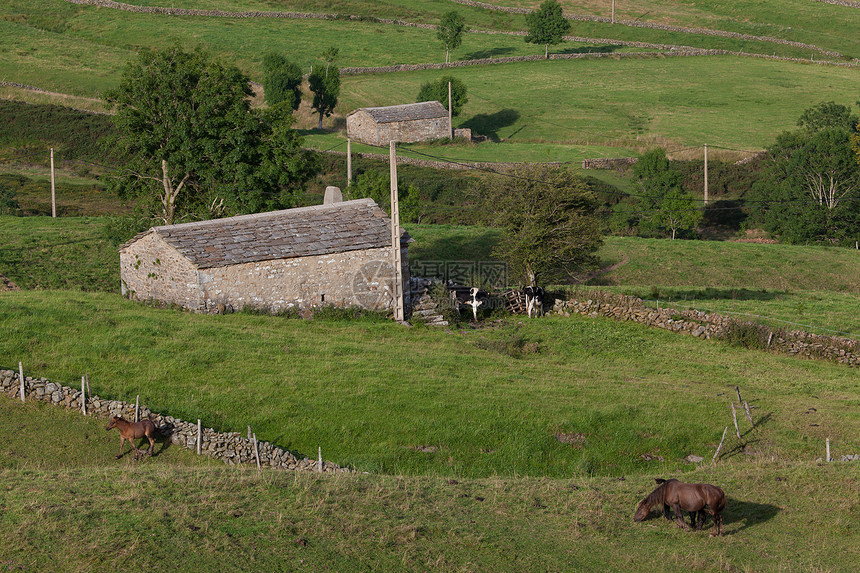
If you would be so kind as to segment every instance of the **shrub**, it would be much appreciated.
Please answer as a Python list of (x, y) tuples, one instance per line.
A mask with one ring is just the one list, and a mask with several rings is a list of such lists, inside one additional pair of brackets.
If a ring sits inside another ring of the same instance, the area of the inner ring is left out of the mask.
[(728, 342), (733, 345), (751, 349), (755, 349), (762, 350), (767, 348), (768, 339), (771, 331), (768, 327), (746, 322), (730, 321), (718, 337)]

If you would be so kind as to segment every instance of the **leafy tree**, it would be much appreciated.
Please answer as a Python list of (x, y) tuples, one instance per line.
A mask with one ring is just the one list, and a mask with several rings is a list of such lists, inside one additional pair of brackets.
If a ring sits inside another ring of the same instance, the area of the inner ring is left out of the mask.
[(326, 71), (328, 71), (329, 66), (333, 65), (337, 58), (339, 54), (339, 48), (332, 46), (325, 50), (321, 56), (323, 60), (326, 64)]
[(288, 191), (302, 185), (314, 171), (309, 155), (299, 150), (297, 135), (287, 132), (292, 118), (286, 115), (255, 113), (249, 106), (250, 87), (248, 78), (233, 66), (222, 65), (198, 49), (189, 53), (175, 47), (161, 51), (145, 49), (124, 68), (118, 88), (105, 93), (105, 98), (116, 106), (115, 122), (117, 134), (106, 143), (125, 154), (124, 167), (112, 180), (112, 185), (121, 196), (138, 198), (141, 209), (170, 225), (179, 217), (203, 217), (289, 206), (292, 200)]
[(264, 76), (263, 81), (265, 100), (271, 107), (283, 102), (294, 111), (298, 109), (302, 95), (301, 91), (302, 75), (301, 68), (296, 64), (286, 59), (282, 54), (270, 53), (263, 57)]
[(676, 237), (676, 231), (681, 230), (693, 229), (702, 219), (702, 213), (696, 206), (691, 194), (679, 187), (672, 187), (662, 199), (660, 209), (657, 214), (657, 223), (662, 227), (670, 230), (673, 241)]
[(674, 240), (678, 230), (694, 229), (702, 217), (702, 213), (695, 207), (693, 196), (681, 186), (682, 174), (671, 166), (664, 149), (656, 148), (644, 153), (633, 167), (634, 175), (638, 179), (640, 190), (639, 204), (641, 211), (639, 220), (640, 230), (645, 234), (656, 231), (670, 231)]
[[(358, 174), (354, 181), (347, 189), (346, 194), (349, 199), (371, 198), (384, 210), (390, 215), (391, 198), (390, 175), (374, 170), (369, 170)], [(398, 206), (401, 223), (419, 223), (424, 213), (420, 203), (419, 190), (413, 185), (402, 186), (398, 181)]]
[(602, 242), (599, 219), (597, 215), (598, 205), (594, 195), (580, 176), (567, 168), (558, 168), (542, 164), (523, 164), (511, 168), (504, 173), (486, 176), (479, 189), (482, 201), (491, 211), (490, 222), (504, 231), (500, 241), (492, 253), (508, 263), (513, 277), (523, 286), (545, 284), (553, 281), (577, 279), (597, 266), (598, 259), (595, 253)]
[(453, 76), (443, 76), (434, 82), (428, 82), (423, 84), (420, 89), (417, 98), (417, 102), (434, 101), (439, 101), (448, 110), (448, 83), (451, 82), (451, 96), (452, 116), (455, 117), (459, 115), (463, 107), (468, 101), (466, 85), (460, 80)]
[(557, 0), (545, 0), (538, 10), (533, 11), (526, 15), (526, 19), (528, 27), (528, 33), (524, 40), (528, 43), (545, 45), (545, 56), (548, 60), (548, 46), (560, 43), (571, 28), (571, 24), (563, 15), (561, 6)]
[(465, 19), (456, 11), (450, 11), (445, 14), (442, 19), (437, 30), (437, 37), (444, 45), (446, 49), (446, 59), (445, 64), (449, 63), (449, 53), (461, 45), (465, 28)]
[(818, 131), (829, 128), (838, 128), (845, 129), (849, 131), (856, 131), (858, 121), (858, 117), (852, 114), (849, 107), (830, 101), (820, 103), (805, 110), (798, 120), (797, 125), (809, 131)]
[(309, 77), (309, 88), (314, 93), (312, 107), (319, 115), (319, 122), (318, 126), (321, 130), (323, 118), (331, 115), (338, 102), (340, 87), (340, 76), (339, 69), (332, 64), (328, 64), (323, 68), (316, 66)]
[(754, 187), (756, 201), (753, 205), (753, 216), (767, 231), (779, 235), (783, 241), (794, 243), (823, 242), (835, 243), (856, 240), (860, 222), (860, 173), (851, 144), (852, 135), (846, 128), (831, 128), (814, 131), (804, 130), (782, 133), (768, 150), (767, 176)]

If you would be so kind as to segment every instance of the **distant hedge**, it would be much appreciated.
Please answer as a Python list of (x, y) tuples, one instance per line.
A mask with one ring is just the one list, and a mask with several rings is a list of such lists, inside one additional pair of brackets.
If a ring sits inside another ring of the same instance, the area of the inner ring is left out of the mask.
[(65, 160), (84, 160), (102, 163), (109, 161), (99, 146), (99, 140), (113, 131), (113, 125), (110, 115), (96, 114), (48, 104), (33, 104), (4, 100), (0, 100), (0, 145), (17, 148), (50, 147)]

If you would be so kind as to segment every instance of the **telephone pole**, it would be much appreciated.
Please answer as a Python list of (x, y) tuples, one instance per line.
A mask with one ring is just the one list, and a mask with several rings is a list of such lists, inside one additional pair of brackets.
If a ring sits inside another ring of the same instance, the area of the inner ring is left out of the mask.
[(51, 179), (51, 194), (52, 214), (52, 218), (56, 218), (56, 209), (55, 186), (54, 157), (54, 150), (52, 147), (50, 150), (50, 157)]
[(708, 148), (707, 144), (704, 144), (704, 205), (707, 206), (709, 201), (708, 182)]
[(395, 142), (391, 140), (390, 145), (390, 153), (391, 227), (392, 262), (394, 269), (394, 316), (396, 321), (401, 322), (405, 320), (403, 297), (402, 272), (401, 249), (398, 195)]
[(448, 114), (449, 124), (450, 136), (453, 140), (454, 134), (454, 130), (452, 120), (452, 84), (449, 80), (448, 85)]

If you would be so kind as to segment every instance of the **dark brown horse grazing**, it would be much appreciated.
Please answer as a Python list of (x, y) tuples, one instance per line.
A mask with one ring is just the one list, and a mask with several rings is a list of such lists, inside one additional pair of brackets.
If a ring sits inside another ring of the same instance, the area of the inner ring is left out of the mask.
[(683, 483), (675, 479), (665, 480), (657, 477), (655, 481), (660, 485), (640, 503), (634, 516), (634, 521), (639, 522), (647, 517), (652, 507), (657, 506), (661, 507), (665, 517), (670, 519), (668, 508), (672, 508), (677, 525), (686, 530), (690, 529), (685, 523), (682, 510), (690, 511), (692, 529), (702, 530), (707, 512), (714, 518), (714, 529), (710, 536), (717, 536), (722, 534), (721, 528), (722, 522), (721, 514), (726, 504), (726, 497), (724, 492), (718, 487), (708, 484), (699, 483), (693, 484)]
[[(127, 439), (135, 453), (135, 460), (143, 453), (151, 455), (154, 448), (156, 428), (154, 422), (148, 419), (137, 422), (130, 422), (119, 416), (114, 416), (107, 425), (106, 430), (110, 430), (116, 426), (120, 434), (120, 442), (119, 451), (116, 457), (118, 460), (122, 455), (123, 442)], [(135, 446), (134, 440), (142, 437), (146, 437), (151, 445), (144, 453)]]

